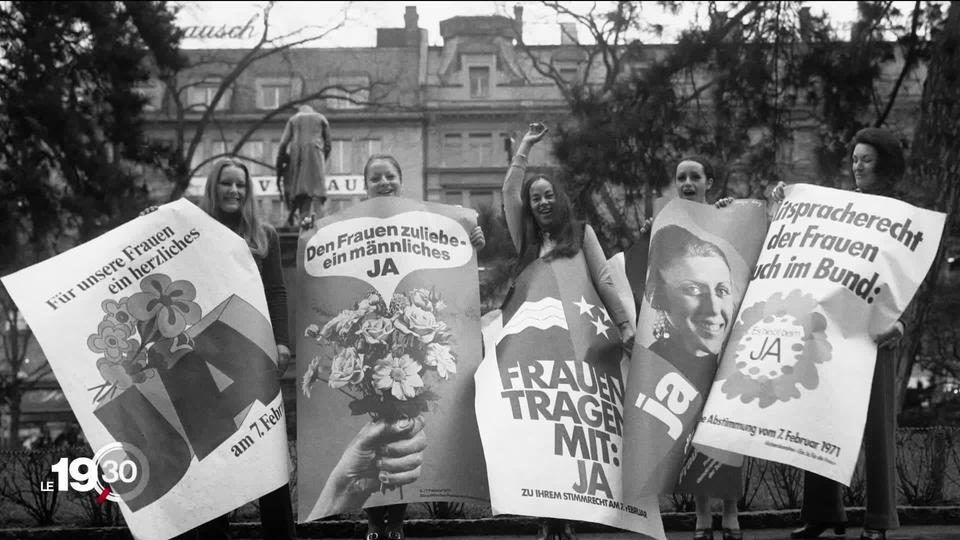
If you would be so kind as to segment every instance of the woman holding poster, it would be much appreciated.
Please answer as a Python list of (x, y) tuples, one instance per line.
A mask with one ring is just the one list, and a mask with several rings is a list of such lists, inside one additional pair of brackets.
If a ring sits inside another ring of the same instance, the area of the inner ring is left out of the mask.
[[(281, 267), (279, 237), (273, 228), (261, 222), (257, 214), (252, 193), (253, 187), (248, 169), (242, 161), (228, 158), (217, 161), (213, 166), (207, 180), (203, 199), (200, 206), (208, 214), (243, 238), (249, 246), (261, 275), (278, 353), (278, 379), (287, 368), (291, 358), (288, 335), (287, 298)], [(259, 498), (262, 531), (265, 538), (292, 539), (296, 537), (289, 484)], [(228, 521), (224, 515), (176, 537), (183, 540), (223, 538), (227, 537)], [(147, 213), (157, 208), (152, 206), (142, 213)]]
[[(898, 320), (892, 328), (875, 338), (879, 346), (872, 382), (865, 426), (863, 446), (865, 457), (866, 507), (862, 539), (871, 540), (884, 539), (886, 530), (899, 528), (896, 505), (895, 466), (895, 434), (896, 430), (895, 383), (896, 347), (904, 331), (903, 323)], [(853, 140), (852, 167), (857, 191), (892, 198), (894, 186), (905, 171), (905, 162), (901, 145), (893, 134), (883, 128), (865, 128), (856, 133)], [(836, 482), (807, 471), (804, 477), (804, 493), (801, 517), (806, 524), (792, 532), (791, 538), (816, 538), (830, 527), (838, 534), (845, 532), (846, 517), (842, 501), (842, 485)], [(782, 190), (776, 190), (775, 197), (783, 199)]]
[[(504, 211), (509, 232), (519, 255), (516, 276), (531, 263), (538, 259), (570, 258), (582, 251), (594, 286), (612, 319), (617, 325), (625, 348), (631, 348), (635, 329), (633, 324), (617, 294), (606, 267), (602, 249), (594, 231), (589, 225), (582, 225), (573, 220), (570, 204), (563, 191), (543, 176), (534, 176), (524, 181), (528, 155), (533, 146), (543, 138), (548, 130), (542, 123), (532, 123), (518, 146), (504, 183)], [(537, 539), (560, 537), (566, 540), (576, 539), (576, 535), (571, 522), (557, 519), (542, 519)]]
[[(649, 267), (654, 270), (649, 272), (644, 294), (658, 316), (653, 330), (655, 341), (649, 349), (670, 362), (697, 388), (709, 388), (712, 382), (720, 351), (731, 324), (735, 305), (734, 286), (730, 266), (724, 253), (717, 245), (698, 237), (683, 227), (670, 224), (656, 232), (650, 243)], [(718, 461), (691, 449), (685, 459), (677, 487), (679, 491), (695, 494), (696, 522), (695, 540), (713, 539), (710, 496), (723, 497), (723, 540), (735, 540), (743, 537), (739, 525), (736, 497), (730, 497), (729, 486), (741, 485), (741, 469)], [(675, 181), (679, 198), (706, 205), (706, 194), (714, 182), (714, 170), (709, 161), (703, 157), (691, 156), (680, 161), (677, 166)], [(718, 208), (729, 205), (734, 199), (727, 197), (714, 203)], [(714, 493), (709, 486), (728, 486), (725, 493)], [(700, 369), (703, 364), (713, 365), (713, 370)], [(711, 482), (701, 483), (702, 478), (709, 478)]]
[[(362, 506), (373, 490), (398, 487), (417, 481), (420, 475), (423, 453), (427, 443), (422, 414), (411, 418), (402, 418), (396, 422), (369, 421), (352, 441), (325, 483), (315, 507), (321, 515), (328, 515), (341, 509)], [(392, 155), (377, 154), (369, 157), (363, 169), (367, 196), (371, 198), (401, 196), (403, 187), (402, 173), (399, 163)], [(400, 540), (404, 538), (403, 521), (407, 503), (367, 507), (367, 540)], [(472, 230), (469, 239), (474, 249), (482, 249), (486, 242), (479, 226)], [(389, 384), (391, 373), (376, 380)]]

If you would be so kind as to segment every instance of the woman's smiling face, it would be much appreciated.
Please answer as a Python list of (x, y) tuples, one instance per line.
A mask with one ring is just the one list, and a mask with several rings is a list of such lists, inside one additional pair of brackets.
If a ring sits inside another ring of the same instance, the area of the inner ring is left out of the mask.
[(853, 150), (851, 161), (852, 169), (857, 187), (864, 191), (869, 191), (876, 187), (877, 179), (877, 170), (878, 152), (872, 145), (863, 143), (858, 143)]
[(530, 186), (529, 191), (530, 209), (538, 226), (542, 229), (549, 229), (553, 223), (554, 209), (556, 203), (556, 199), (553, 186), (548, 180), (541, 178), (534, 181)]
[(402, 181), (400, 173), (390, 161), (385, 159), (376, 159), (367, 168), (365, 181), (366, 185), (367, 195), (370, 198), (386, 196), (400, 196), (402, 189)]
[(677, 191), (680, 197), (684, 199), (699, 203), (706, 203), (706, 194), (712, 185), (713, 181), (706, 176), (703, 165), (697, 161), (686, 160), (679, 163), (677, 167), (675, 179)]
[(719, 354), (734, 305), (732, 282), (729, 267), (721, 257), (711, 256), (678, 257), (660, 271), (666, 288), (664, 295), (666, 316), (673, 330), (677, 333), (675, 337), (685, 350), (696, 356), (713, 355)]
[(246, 197), (247, 193), (246, 177), (243, 170), (237, 167), (228, 165), (221, 170), (217, 184), (217, 195), (218, 209), (224, 214), (229, 214), (240, 212)]

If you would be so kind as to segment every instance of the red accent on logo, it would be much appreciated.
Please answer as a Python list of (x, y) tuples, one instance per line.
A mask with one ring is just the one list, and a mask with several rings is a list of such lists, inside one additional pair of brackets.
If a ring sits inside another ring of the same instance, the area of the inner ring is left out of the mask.
[(107, 498), (111, 492), (110, 486), (106, 486), (103, 491), (98, 495), (97, 500), (96, 498), (98, 504), (103, 504), (107, 499)]

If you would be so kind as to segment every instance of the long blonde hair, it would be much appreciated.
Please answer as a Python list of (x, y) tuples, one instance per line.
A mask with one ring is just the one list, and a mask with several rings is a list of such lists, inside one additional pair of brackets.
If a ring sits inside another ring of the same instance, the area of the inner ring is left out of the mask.
[(223, 170), (228, 167), (234, 167), (243, 171), (245, 180), (245, 195), (241, 207), (239, 224), (235, 232), (245, 240), (254, 255), (261, 257), (266, 255), (268, 248), (267, 234), (257, 215), (253, 198), (253, 187), (249, 172), (245, 164), (241, 161), (231, 158), (225, 158), (215, 162), (207, 179), (204, 196), (200, 206), (207, 213), (222, 223), (226, 215), (221, 212), (219, 206), (217, 185)]

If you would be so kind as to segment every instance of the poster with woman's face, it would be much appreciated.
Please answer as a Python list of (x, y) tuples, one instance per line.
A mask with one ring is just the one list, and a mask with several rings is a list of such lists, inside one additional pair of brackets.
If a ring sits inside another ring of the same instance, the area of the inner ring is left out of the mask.
[[(689, 442), (718, 365), (718, 359), (732, 326), (766, 231), (765, 210), (762, 201), (738, 201), (723, 209), (678, 199), (669, 203), (657, 217), (651, 231), (647, 270), (627, 391), (626, 424), (640, 428), (630, 430), (635, 440), (626, 443), (640, 477), (634, 485), (635, 496), (674, 492), (679, 481), (690, 491), (713, 494), (712, 479), (719, 490), (724, 474), (724, 459), (706, 459), (691, 452)], [(686, 486), (683, 476), (699, 479), (693, 486)]]

